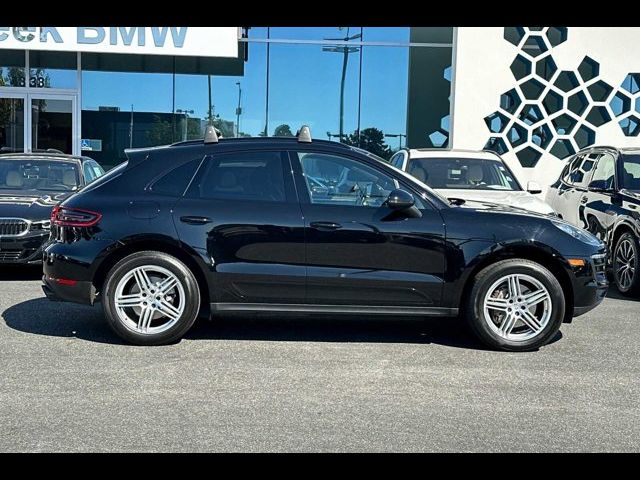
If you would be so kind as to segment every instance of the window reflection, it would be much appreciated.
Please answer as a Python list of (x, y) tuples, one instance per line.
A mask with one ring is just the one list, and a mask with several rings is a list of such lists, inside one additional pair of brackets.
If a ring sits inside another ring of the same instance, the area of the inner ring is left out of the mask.
[(18, 50), (2, 50), (0, 53), (0, 87), (4, 86), (11, 87), (25, 87), (25, 52)]
[(73, 52), (61, 52), (29, 51), (29, 87), (34, 88), (54, 88), (73, 89), (77, 88), (77, 53)]

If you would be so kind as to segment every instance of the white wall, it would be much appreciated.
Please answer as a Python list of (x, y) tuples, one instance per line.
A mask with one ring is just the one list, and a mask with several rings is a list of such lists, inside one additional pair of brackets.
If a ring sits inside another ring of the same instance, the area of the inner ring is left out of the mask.
[[(519, 53), (528, 51), (504, 40), (504, 27), (459, 27), (457, 34), (457, 51), (455, 69), (455, 90), (452, 126), (453, 148), (481, 149), (492, 135), (483, 118), (499, 110), (500, 95), (529, 79), (516, 80), (509, 67)], [(578, 74), (580, 85), (566, 94), (565, 98), (582, 89), (588, 96), (587, 87), (600, 80), (614, 87), (606, 102), (596, 104), (605, 105), (612, 117), (611, 121), (595, 129), (595, 144), (619, 146), (640, 146), (640, 137), (626, 137), (617, 122), (621, 119), (634, 113), (634, 100), (630, 112), (615, 119), (609, 103), (620, 87), (627, 74), (640, 71), (640, 28), (568, 27), (567, 40), (550, 50), (550, 54), (559, 69), (547, 84), (553, 84), (561, 70), (570, 70), (575, 72), (586, 55), (599, 63), (599, 77), (583, 83)], [(545, 188), (556, 179), (565, 163), (548, 152), (558, 135), (554, 128), (554, 138), (534, 168), (523, 168), (513, 150), (502, 156), (523, 181), (536, 180)], [(588, 124), (585, 118), (593, 104), (589, 96), (590, 106), (577, 120), (577, 125)], [(544, 118), (541, 122), (553, 126), (551, 120), (561, 113), (550, 115), (543, 110)], [(547, 85), (541, 97), (555, 87)], [(536, 57), (531, 57), (534, 61), (549, 54), (545, 53)], [(535, 128), (538, 122), (530, 127)]]

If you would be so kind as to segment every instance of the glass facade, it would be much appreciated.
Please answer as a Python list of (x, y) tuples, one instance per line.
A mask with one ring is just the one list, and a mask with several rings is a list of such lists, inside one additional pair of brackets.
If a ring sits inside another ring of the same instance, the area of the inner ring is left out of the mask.
[[(292, 135), (304, 124), (309, 125), (314, 138), (335, 140), (362, 147), (387, 159), (401, 147), (447, 147), (450, 85), (446, 75), (452, 56), (452, 28), (376, 27), (251, 27), (243, 29), (239, 59), (205, 59), (178, 57), (46, 52), (0, 51), (0, 100), (4, 86), (23, 86), (27, 67), (32, 91), (76, 92), (79, 150), (109, 168), (125, 160), (124, 149), (158, 145), (202, 137), (207, 122), (211, 120), (225, 137), (241, 136)], [(11, 116), (32, 99), (26, 98), (22, 103), (6, 99), (8, 115), (3, 120), (7, 135), (20, 136), (20, 123)], [(33, 138), (25, 136), (24, 144), (35, 145)], [(50, 106), (57, 103), (58, 98), (48, 98)], [(20, 145), (21, 139), (13, 139), (13, 145)]]

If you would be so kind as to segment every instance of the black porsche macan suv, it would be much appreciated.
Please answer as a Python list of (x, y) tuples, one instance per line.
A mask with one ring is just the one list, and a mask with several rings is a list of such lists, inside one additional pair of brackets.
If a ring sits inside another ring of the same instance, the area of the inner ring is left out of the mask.
[(623, 294), (640, 295), (640, 148), (625, 148), (619, 149), (603, 146), (593, 146), (580, 151), (570, 158), (557, 181), (548, 188), (546, 200), (558, 213), (564, 219), (576, 226), (586, 229), (601, 239), (609, 248), (609, 265), (618, 290)]
[(53, 213), (51, 239), (44, 252), (44, 291), (50, 298), (91, 304), (100, 300), (107, 320), (116, 333), (132, 343), (150, 345), (172, 342), (184, 335), (194, 322), (201, 307), (209, 307), (211, 314), (242, 311), (358, 314), (363, 317), (380, 314), (452, 317), (462, 312), (478, 336), (491, 347), (513, 351), (534, 349), (548, 342), (564, 322), (597, 306), (606, 295), (605, 247), (597, 238), (558, 219), (490, 204), (449, 202), (419, 181), (363, 150), (327, 141), (312, 140), (306, 127), (298, 137), (218, 139), (211, 128), (203, 140), (184, 142), (165, 147), (127, 151), (129, 160), (60, 204)]

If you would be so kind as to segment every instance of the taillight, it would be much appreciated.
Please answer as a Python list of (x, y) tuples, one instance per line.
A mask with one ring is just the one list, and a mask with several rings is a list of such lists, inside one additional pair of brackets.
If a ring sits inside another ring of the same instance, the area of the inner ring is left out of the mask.
[(100, 213), (78, 208), (73, 208), (56, 205), (53, 209), (51, 215), (51, 223), (58, 226), (77, 227), (90, 227), (96, 225), (102, 217)]

